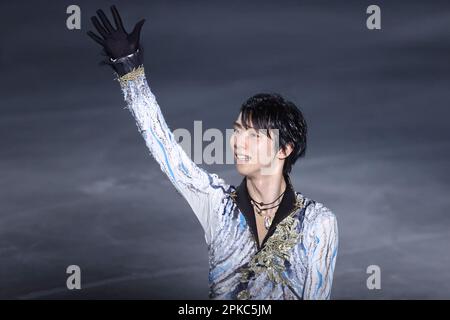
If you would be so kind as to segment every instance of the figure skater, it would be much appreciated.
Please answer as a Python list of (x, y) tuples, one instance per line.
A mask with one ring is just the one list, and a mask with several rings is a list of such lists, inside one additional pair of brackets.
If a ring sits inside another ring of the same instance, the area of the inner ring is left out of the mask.
[(338, 232), (336, 218), (333, 212), (321, 203), (317, 202), (294, 190), (289, 174), (297, 159), (304, 156), (306, 150), (307, 124), (301, 111), (291, 102), (276, 94), (259, 93), (244, 102), (234, 124), (234, 131), (230, 139), (237, 170), (244, 180), (237, 187), (228, 184), (215, 174), (209, 173), (196, 165), (176, 141), (147, 82), (143, 64), (143, 48), (140, 42), (140, 33), (145, 19), (138, 22), (131, 33), (126, 32), (117, 9), (113, 5), (111, 9), (115, 28), (102, 10), (97, 10), (98, 17), (91, 17), (92, 22), (99, 34), (89, 31), (88, 35), (102, 46), (107, 57), (104, 62), (113, 68), (123, 93), (124, 99), (151, 154), (175, 188), (188, 203), (202, 226), (209, 254), (209, 295), (211, 299), (330, 299), (331, 290), (338, 245)]

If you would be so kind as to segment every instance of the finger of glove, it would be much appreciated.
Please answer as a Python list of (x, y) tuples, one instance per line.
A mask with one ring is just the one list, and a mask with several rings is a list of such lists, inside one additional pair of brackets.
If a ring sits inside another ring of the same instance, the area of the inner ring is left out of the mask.
[(107, 31), (110, 33), (114, 31), (115, 31), (105, 14), (101, 9), (100, 9), (96, 11), (102, 22)]
[(104, 40), (98, 36), (93, 32), (92, 31), (88, 31), (87, 34), (89, 36), (95, 41), (98, 43), (103, 46), (104, 44)]
[(131, 34), (131, 37), (134, 43), (137, 44), (138, 44), (140, 36), (141, 30), (142, 27), (145, 21), (145, 19), (143, 19), (137, 23), (134, 28)]
[(122, 22), (120, 15), (114, 4), (112, 7), (111, 5), (111, 11), (113, 15), (114, 20), (117, 30), (120, 30), (126, 33), (125, 29)]
[(106, 39), (108, 34), (106, 30), (104, 28), (100, 23), (97, 17), (93, 16), (92, 18), (91, 16), (91, 20), (94, 25), (94, 26), (103, 38)]

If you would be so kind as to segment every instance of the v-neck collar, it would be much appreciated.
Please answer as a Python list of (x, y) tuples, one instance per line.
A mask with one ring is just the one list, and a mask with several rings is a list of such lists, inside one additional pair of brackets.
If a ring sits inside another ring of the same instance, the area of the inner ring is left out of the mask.
[(255, 214), (250, 201), (250, 198), (247, 187), (247, 178), (245, 177), (241, 183), (236, 189), (236, 201), (237, 205), (245, 217), (257, 244), (258, 250), (262, 248), (266, 242), (274, 232), (278, 224), (292, 212), (296, 202), (296, 194), (288, 176), (284, 175), (286, 186), (286, 190), (281, 202), (276, 212), (271, 225), (263, 241), (260, 246), (258, 235)]

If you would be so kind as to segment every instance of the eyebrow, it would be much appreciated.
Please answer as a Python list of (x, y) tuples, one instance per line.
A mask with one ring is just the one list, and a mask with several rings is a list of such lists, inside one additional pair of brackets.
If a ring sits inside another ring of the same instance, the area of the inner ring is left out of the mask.
[[(255, 130), (258, 134), (261, 133), (267, 136), (267, 133), (260, 129), (256, 129), (253, 127), (248, 127), (247, 131), (248, 129), (252, 129)], [(233, 127), (244, 128), (241, 124), (236, 121), (233, 123)]]

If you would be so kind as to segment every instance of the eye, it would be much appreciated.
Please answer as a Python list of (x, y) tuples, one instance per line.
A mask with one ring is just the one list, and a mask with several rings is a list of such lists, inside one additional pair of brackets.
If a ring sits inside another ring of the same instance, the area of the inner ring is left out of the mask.
[(235, 133), (239, 133), (239, 129), (238, 128), (234, 128), (233, 131)]

